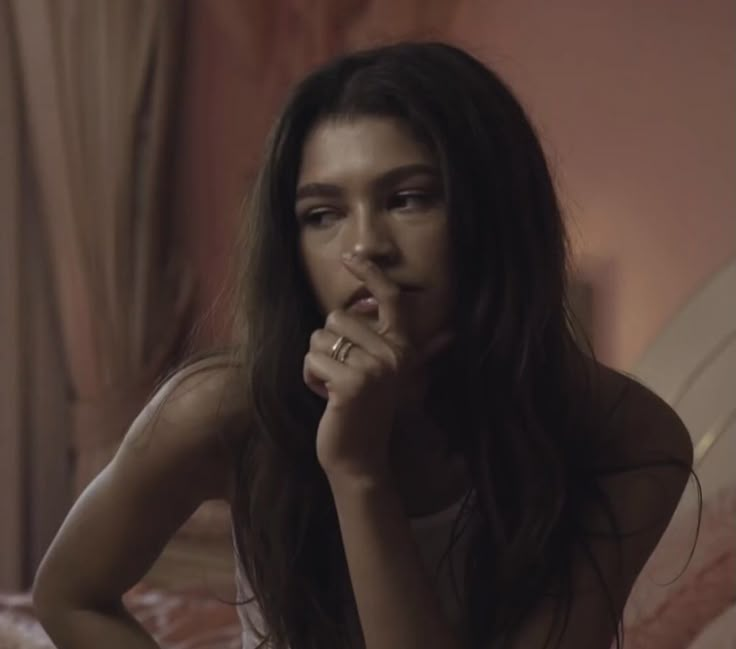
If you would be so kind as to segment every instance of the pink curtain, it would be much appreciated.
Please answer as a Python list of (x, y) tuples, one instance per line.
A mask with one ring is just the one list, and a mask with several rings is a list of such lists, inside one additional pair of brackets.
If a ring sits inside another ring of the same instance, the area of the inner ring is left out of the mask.
[(21, 392), (23, 350), (21, 336), (21, 229), (20, 212), (21, 206), (20, 177), (21, 145), (17, 125), (19, 119), (17, 78), (8, 19), (8, 7), (0, 2), (0, 184), (0, 291), (0, 425), (0, 541), (0, 588), (17, 588), (22, 582), (23, 535), (22, 514), (25, 503), (24, 476), (22, 467), (23, 445), (22, 429), (23, 407)]
[(65, 361), (72, 393), (72, 432), (76, 458), (75, 487), (80, 491), (111, 457), (119, 440), (167, 363), (184, 324), (191, 286), (188, 274), (170, 245), (171, 214), (167, 214), (166, 188), (173, 82), (177, 64), (180, 3), (143, 0), (63, 0), (10, 0), (10, 25), (17, 48), (32, 172), (36, 182), (53, 284), (53, 299), (59, 314)]
[(0, 176), (0, 334), (0, 456), (0, 588), (20, 588), (29, 585), (35, 567), (68, 508), (70, 499), (69, 414), (66, 399), (67, 381), (63, 371), (58, 322), (51, 297), (48, 259), (45, 250), (34, 179), (31, 172), (26, 131), (23, 127), (22, 90), (16, 45), (11, 28), (10, 7), (6, 0), (0, 1)]

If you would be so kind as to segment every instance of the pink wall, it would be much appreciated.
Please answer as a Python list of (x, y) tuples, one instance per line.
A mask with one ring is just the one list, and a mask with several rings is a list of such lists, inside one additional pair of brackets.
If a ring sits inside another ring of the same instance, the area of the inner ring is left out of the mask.
[(176, 170), (177, 179), (176, 212), (182, 227), (182, 235), (191, 250), (193, 267), (199, 283), (195, 310), (203, 320), (196, 338), (197, 346), (205, 346), (222, 338), (217, 319), (207, 317), (210, 306), (215, 300), (225, 280), (226, 260), (238, 218), (238, 207), (246, 185), (246, 174), (261, 147), (265, 131), (260, 111), (252, 109), (254, 101), (254, 76), (247, 64), (249, 57), (235, 46), (241, 40), (232, 34), (233, 28), (241, 37), (248, 36), (236, 26), (245, 22), (238, 13), (234, 2), (220, 2), (217, 7), (212, 3), (190, 2), (188, 28), (189, 32), (186, 75), (182, 87), (182, 114)]
[[(732, 186), (736, 173), (736, 41), (732, 35), (736, 9), (731, 0), (707, 0), (698, 3), (667, 0), (619, 3), (602, 0), (569, 0), (552, 3), (540, 0), (464, 0), (451, 21), (443, 17), (449, 33), (436, 35), (465, 46), (498, 70), (510, 82), (540, 129), (568, 214), (581, 272), (597, 284), (596, 343), (602, 361), (628, 370), (654, 336), (695, 290), (732, 255), (736, 245), (736, 200)], [(192, 23), (193, 63), (186, 88), (185, 153), (181, 158), (181, 212), (203, 284), (199, 303), (203, 309), (216, 295), (223, 278), (225, 253), (237, 218), (236, 209), (281, 90), (260, 80), (246, 65), (247, 28), (237, 28), (236, 15), (229, 17), (221, 11), (235, 2), (224, 2), (208, 15), (197, 2)], [(287, 48), (302, 42), (295, 38), (281, 40)]]
[(736, 251), (736, 40), (732, 29), (736, 22), (736, 5), (731, 0), (619, 2), (604, 0), (570, 0), (552, 3), (542, 0), (466, 1), (452, 29), (454, 41), (472, 50), (506, 77), (535, 119), (555, 170), (564, 203), (573, 222), (571, 227), (583, 273), (599, 277), (602, 311), (597, 314), (602, 336), (599, 340), (603, 359), (618, 368), (629, 369), (665, 323), (700, 285)]

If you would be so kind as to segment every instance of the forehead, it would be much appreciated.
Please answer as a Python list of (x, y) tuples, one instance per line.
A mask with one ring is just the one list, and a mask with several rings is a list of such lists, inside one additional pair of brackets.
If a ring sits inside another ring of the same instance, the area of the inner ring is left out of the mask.
[(350, 118), (331, 118), (318, 123), (307, 136), (303, 147), (299, 178), (299, 183), (331, 180), (336, 181), (356, 175), (377, 175), (396, 167), (418, 163), (435, 164), (435, 159), (428, 147), (421, 143), (408, 126), (400, 120), (388, 117), (361, 116)]

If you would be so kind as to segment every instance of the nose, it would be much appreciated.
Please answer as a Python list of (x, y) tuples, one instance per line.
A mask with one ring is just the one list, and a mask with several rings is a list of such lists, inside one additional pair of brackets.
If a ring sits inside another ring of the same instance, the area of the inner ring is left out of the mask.
[(366, 212), (357, 216), (353, 221), (353, 227), (349, 229), (346, 249), (379, 265), (387, 265), (395, 262), (398, 256), (398, 249), (389, 226), (384, 223), (380, 215)]

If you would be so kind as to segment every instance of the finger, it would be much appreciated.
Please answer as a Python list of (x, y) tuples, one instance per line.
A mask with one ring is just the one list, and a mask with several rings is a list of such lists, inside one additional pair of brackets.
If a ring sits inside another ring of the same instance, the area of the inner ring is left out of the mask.
[(338, 336), (344, 336), (356, 346), (351, 349), (351, 354), (356, 348), (377, 358), (387, 358), (391, 351), (391, 343), (373, 329), (366, 321), (343, 310), (336, 310), (329, 313), (325, 323), (324, 336), (315, 331), (315, 336), (321, 350), (329, 354)]
[(305, 372), (305, 383), (310, 390), (325, 400), (329, 399), (329, 392), (324, 382), (308, 376)]
[(374, 263), (360, 256), (345, 254), (342, 258), (345, 266), (350, 272), (363, 282), (365, 286), (377, 300), (379, 309), (379, 334), (384, 334), (391, 331), (401, 330), (402, 324), (399, 308), (400, 287), (388, 278), (382, 270)]
[(314, 392), (324, 398), (328, 398), (331, 391), (336, 383), (348, 381), (352, 378), (352, 370), (342, 363), (319, 351), (310, 350), (305, 356), (303, 368), (303, 379), (306, 385)]
[(324, 399), (328, 399), (329, 395), (328, 383), (330, 380), (330, 376), (319, 368), (319, 366), (315, 364), (309, 353), (305, 357), (303, 367), (303, 379), (308, 388), (316, 394)]

